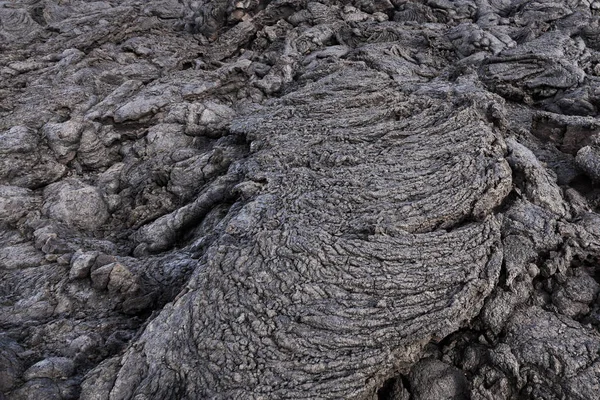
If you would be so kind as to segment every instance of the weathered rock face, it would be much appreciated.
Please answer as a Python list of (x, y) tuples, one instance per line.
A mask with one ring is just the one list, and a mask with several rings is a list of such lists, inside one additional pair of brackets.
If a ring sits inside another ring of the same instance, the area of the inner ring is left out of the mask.
[(0, 1), (0, 396), (12, 399), (485, 399), (550, 398), (591, 399), (600, 397), (598, 355), (600, 344), (600, 215), (600, 157), (597, 116), (600, 105), (600, 4), (596, 2), (380, 1), (103, 1)]

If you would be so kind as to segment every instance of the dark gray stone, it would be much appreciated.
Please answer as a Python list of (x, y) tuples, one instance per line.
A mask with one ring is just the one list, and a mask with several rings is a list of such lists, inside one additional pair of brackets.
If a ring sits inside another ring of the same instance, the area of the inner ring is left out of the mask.
[(600, 95), (600, 6), (595, 2), (564, 1), (414, 0), (341, 1), (125, 0), (90, 1), (18, 0), (0, 4), (0, 397), (14, 399), (436, 399), (597, 398), (600, 311), (597, 263), (600, 258), (600, 153), (598, 146)]

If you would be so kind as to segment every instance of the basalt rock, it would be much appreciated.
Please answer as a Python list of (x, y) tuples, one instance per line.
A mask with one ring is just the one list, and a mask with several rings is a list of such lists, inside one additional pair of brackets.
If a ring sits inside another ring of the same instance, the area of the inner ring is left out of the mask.
[(0, 399), (523, 399), (556, 398), (589, 400), (600, 396), (598, 360), (600, 341), (600, 215), (600, 157), (597, 114), (600, 107), (600, 3), (585, 1), (306, 1), (302, 0), (106, 1), (0, 0)]

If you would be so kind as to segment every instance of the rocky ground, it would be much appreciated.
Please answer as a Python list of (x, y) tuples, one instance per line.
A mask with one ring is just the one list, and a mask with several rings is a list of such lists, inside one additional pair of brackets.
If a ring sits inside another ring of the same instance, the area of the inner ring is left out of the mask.
[(600, 2), (584, 0), (364, 0), (311, 2), (300, 0), (107, 0), (0, 0), (0, 399), (348, 399), (417, 400), (600, 399), (600, 119)]

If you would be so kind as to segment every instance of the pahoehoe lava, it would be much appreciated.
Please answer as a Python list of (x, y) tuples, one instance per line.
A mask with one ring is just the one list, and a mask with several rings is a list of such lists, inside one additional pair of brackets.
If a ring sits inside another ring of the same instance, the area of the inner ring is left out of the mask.
[(157, 399), (339, 399), (424, 400), (597, 399), (600, 392), (600, 2), (563, 0), (378, 0), (374, 1), (234, 0), (17, 0), (0, 2), (0, 399)]

